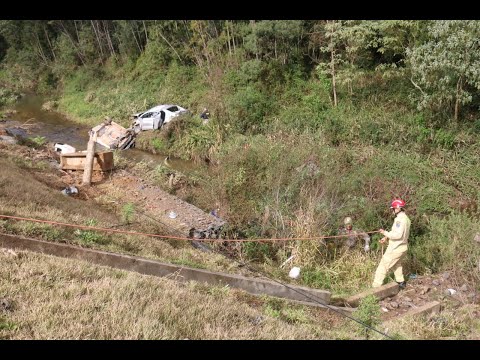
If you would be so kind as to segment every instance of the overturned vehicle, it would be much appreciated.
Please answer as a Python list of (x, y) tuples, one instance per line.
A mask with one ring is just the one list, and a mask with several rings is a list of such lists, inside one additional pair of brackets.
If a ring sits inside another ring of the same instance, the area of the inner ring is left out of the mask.
[(158, 105), (146, 111), (139, 113), (133, 115), (134, 121), (132, 126), (136, 134), (137, 132), (148, 130), (155, 130), (160, 129), (167, 124), (177, 117), (183, 114), (189, 113), (189, 111), (182, 107), (177, 105)]
[(135, 143), (135, 139), (136, 135), (132, 128), (125, 128), (117, 123), (113, 121), (109, 118), (105, 118), (107, 119), (101, 124), (91, 129), (89, 133), (92, 138), (96, 132), (96, 142), (101, 145), (109, 149), (116, 149), (125, 150), (134, 147)]

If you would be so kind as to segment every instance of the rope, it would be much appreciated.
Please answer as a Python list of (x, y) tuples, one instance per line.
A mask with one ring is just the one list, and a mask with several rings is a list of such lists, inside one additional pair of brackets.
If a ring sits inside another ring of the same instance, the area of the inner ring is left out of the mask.
[[(245, 267), (252, 272), (259, 274), (266, 278), (287, 288), (307, 298), (320, 305), (324, 306), (329, 309), (375, 332), (391, 340), (396, 340), (383, 332), (359, 320), (347, 315), (331, 306), (321, 301), (314, 295), (307, 294), (267, 275), (261, 271), (243, 262), (239, 261), (229, 254), (227, 252), (227, 257), (240, 265)], [(157, 223), (159, 219), (155, 219), (145, 214), (142, 214)], [(210, 249), (218, 254), (223, 255), (221, 251), (212, 248)], [(375, 233), (380, 231), (373, 231), (369, 233)], [(340, 237), (338, 236), (331, 236), (334, 237)], [(328, 236), (323, 238), (329, 238)]]
[[(91, 226), (73, 224), (54, 221), (36, 219), (4, 215), (0, 214), (0, 218), (5, 218), (9, 219), (35, 222), (61, 226), (64, 226), (82, 229), (119, 233), (133, 235), (139, 235), (159, 238), (189, 241), (195, 240), (196, 241), (227, 242), (264, 242), (287, 241), (315, 240), (324, 239), (338, 238), (352, 236), (348, 234), (343, 235), (323, 236), (309, 237), (287, 238), (239, 239), (195, 239), (184, 237), (180, 237), (161, 235), (148, 233), (123, 230)], [(380, 231), (369, 231), (367, 232), (357, 233), (356, 235), (376, 233)]]
[[(167, 236), (138, 232), (136, 232), (89, 226), (78, 225), (53, 221), (34, 219), (14, 216), (2, 215), (0, 213), (0, 218), (28, 221), (64, 226), (83, 229), (95, 230), (135, 235), (141, 235), (162, 238), (182, 240), (186, 240), (190, 241), (194, 239), (187, 238)], [(302, 292), (282, 282), (270, 277), (258, 270), (245, 263), (243, 263), (228, 255), (229, 258), (253, 272), (257, 273), (272, 281), (277, 283), (307, 298), (320, 305), (324, 306), (333, 311), (349, 319), (354, 321), (363, 326), (382, 335), (389, 339), (394, 340), (392, 337), (366, 324), (359, 320), (347, 315), (331, 306), (318, 300), (316, 297)], [(232, 241), (242, 242), (251, 241), (282, 241), (305, 240), (309, 240), (333, 238), (345, 237), (351, 235), (339, 235), (335, 236), (324, 236), (304, 238), (291, 238), (257, 239), (253, 240), (245, 239), (195, 239), (197, 241), (213, 241), (217, 242)], [(211, 249), (220, 255), (224, 255), (215, 249)], [(377, 233), (380, 231), (370, 231), (364, 233)], [(158, 221), (153, 219), (151, 220)]]

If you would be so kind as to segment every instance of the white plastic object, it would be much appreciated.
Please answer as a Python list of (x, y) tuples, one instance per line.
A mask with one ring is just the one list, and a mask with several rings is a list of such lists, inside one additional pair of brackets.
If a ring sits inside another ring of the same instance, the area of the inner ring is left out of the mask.
[(60, 143), (56, 143), (54, 146), (56, 152), (59, 152), (63, 154), (75, 153), (76, 151), (77, 150), (73, 147), (67, 144)]
[(168, 216), (170, 217), (168, 218), (174, 219), (178, 216), (177, 215), (174, 211), (170, 211)]
[(298, 267), (294, 267), (290, 270), (289, 274), (289, 278), (290, 277), (294, 279), (297, 279), (299, 277), (300, 273), (300, 268)]

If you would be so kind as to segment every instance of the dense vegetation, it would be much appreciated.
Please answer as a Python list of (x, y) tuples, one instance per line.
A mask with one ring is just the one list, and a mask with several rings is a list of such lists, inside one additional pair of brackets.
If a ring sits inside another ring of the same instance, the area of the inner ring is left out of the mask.
[[(219, 203), (234, 232), (249, 237), (273, 237), (327, 235), (335, 233), (344, 216), (353, 216), (356, 225), (367, 230), (389, 227), (392, 220), (387, 205), (394, 196), (405, 198), (412, 221), (411, 244), (408, 271), (421, 272), (457, 268), (467, 277), (480, 283), (479, 263), (480, 248), (472, 239), (480, 231), (478, 205), (480, 198), (480, 65), (480, 21), (220, 21), (41, 20), (43, 21), (0, 21), (0, 105), (7, 106), (29, 88), (57, 100), (58, 109), (78, 121), (95, 124), (106, 114), (128, 126), (130, 114), (160, 103), (178, 104), (191, 110), (194, 115), (180, 119), (166, 132), (143, 134), (138, 146), (201, 162), (207, 159), (211, 164), (209, 173), (200, 175), (204, 181), (189, 187), (189, 200), (206, 210)], [(377, 260), (363, 258), (355, 264), (334, 264), (325, 247), (320, 243), (304, 242), (286, 246), (250, 244), (242, 249), (244, 255), (258, 261), (281, 263), (295, 250), (295, 261), (304, 267), (310, 285), (329, 287), (360, 275), (368, 287)], [(202, 125), (197, 114), (206, 106), (212, 115), (208, 125)]]

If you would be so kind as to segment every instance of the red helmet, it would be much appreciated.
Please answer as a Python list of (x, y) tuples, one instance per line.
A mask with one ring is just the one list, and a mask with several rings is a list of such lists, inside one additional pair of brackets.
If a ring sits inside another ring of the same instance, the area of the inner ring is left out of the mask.
[(391, 206), (390, 208), (394, 209), (395, 208), (403, 208), (406, 204), (403, 200), (399, 199), (396, 199), (392, 201)]

